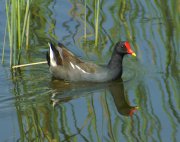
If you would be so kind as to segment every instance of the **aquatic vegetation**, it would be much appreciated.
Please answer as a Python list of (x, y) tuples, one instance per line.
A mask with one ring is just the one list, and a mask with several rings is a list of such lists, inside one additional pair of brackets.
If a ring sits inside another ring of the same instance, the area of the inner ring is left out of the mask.
[[(14, 65), (19, 63), (20, 59), (21, 51), (22, 47), (26, 47), (27, 50), (29, 43), (29, 36), (30, 18), (30, 5), (32, 0), (15, 0), (17, 1), (11, 0), (7, 0), (6, 3), (6, 9), (7, 21), (7, 25), (5, 31), (5, 34), (6, 32), (7, 29), (8, 33), (9, 40), (10, 54), (10, 66)], [(4, 55), (3, 53), (2, 60), (3, 61), (4, 59)], [(5, 45), (3, 48), (3, 52), (4, 54), (4, 49)], [(6, 38), (6, 33), (4, 37)], [(5, 44), (5, 40), (4, 41), (4, 46)]]

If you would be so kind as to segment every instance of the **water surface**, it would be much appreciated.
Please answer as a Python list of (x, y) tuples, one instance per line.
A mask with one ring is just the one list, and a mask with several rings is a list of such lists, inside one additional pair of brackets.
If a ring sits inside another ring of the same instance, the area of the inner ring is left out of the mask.
[[(61, 41), (70, 50), (82, 59), (105, 65), (109, 60), (115, 43), (120, 40), (128, 40), (131, 44), (132, 48), (136, 53), (138, 57), (126, 56), (123, 62), (124, 70), (122, 80), (119, 80), (107, 83), (73, 83), (66, 81), (53, 80), (49, 73), (47, 65), (32, 66), (15, 70), (11, 70), (9, 66), (9, 51), (8, 35), (6, 40), (5, 57), (5, 63), (0, 65), (0, 135), (1, 141), (90, 141), (112, 141), (116, 142), (121, 141), (149, 141), (176, 142), (180, 137), (180, 129), (179, 125), (180, 121), (179, 113), (180, 107), (179, 91), (180, 71), (179, 49), (180, 45), (180, 4), (178, 0), (170, 1), (150, 1), (144, 2), (136, 0), (123, 1), (119, 0), (115, 0), (109, 1), (101, 0), (98, 8), (97, 0), (94, 2), (70, 1), (37, 0), (32, 2), (31, 12), (30, 43), (30, 47), (28, 51), (23, 51), (22, 56), (21, 63), (27, 63), (41, 61), (45, 60), (45, 55), (48, 49), (47, 43), (49, 39)], [(6, 20), (0, 20), (0, 45), (2, 48), (6, 21)], [(0, 1), (0, 13), (1, 19), (6, 19), (5, 6), (5, 1)], [(99, 16), (95, 16), (99, 9)], [(2, 55), (2, 49), (0, 52), (0, 58)]]

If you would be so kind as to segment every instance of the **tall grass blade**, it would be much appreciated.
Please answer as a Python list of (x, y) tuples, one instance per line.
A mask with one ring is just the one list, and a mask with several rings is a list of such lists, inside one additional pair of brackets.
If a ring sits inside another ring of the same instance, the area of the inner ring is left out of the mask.
[(21, 21), (20, 8), (20, 2), (19, 1), (21, 0), (18, 0), (17, 3), (18, 3), (17, 6), (17, 10), (18, 14), (17, 18), (18, 22), (17, 21), (18, 25), (18, 47), (20, 50), (21, 44), (21, 27), (20, 23)]
[(27, 22), (26, 35), (26, 51), (28, 49), (29, 45), (29, 34), (30, 20), (30, 12), (28, 15)]
[(6, 25), (4, 35), (3, 45), (2, 52), (2, 57), (1, 62), (3, 65), (4, 61), (4, 57), (5, 53), (4, 55), (5, 47), (6, 39), (7, 27), (7, 23)]
[(22, 34), (22, 38), (21, 36), (22, 40), (21, 45), (22, 47), (22, 43), (24, 39), (24, 36), (27, 25), (27, 21), (30, 21), (28, 19), (29, 11), (29, 7), (30, 5), (29, 0), (27, 0), (25, 13), (24, 18), (23, 27)]
[(97, 0), (95, 3), (95, 45), (97, 48), (98, 42), (98, 36), (99, 22), (99, 15), (100, 9), (99, 0)]
[[(7, 22), (7, 26), (9, 37), (10, 56), (10, 66), (17, 64), (21, 63), (20, 62), (21, 51), (23, 46), (27, 48), (24, 49), (28, 49), (29, 39), (29, 32), (30, 18), (30, 14), (29, 10), (30, 8), (30, 4), (31, 0), (23, 1), (25, 0), (16, 0), (18, 1), (12, 0), (7, 0), (6, 3), (6, 10)], [(23, 45), (25, 42), (25, 46)]]
[(87, 24), (86, 26), (87, 22), (86, 17), (87, 15), (86, 10), (87, 12), (86, 6), (87, 8), (87, 1), (85, 0), (84, 3), (85, 1), (84, 6), (85, 4), (84, 17), (84, 35), (85, 41), (87, 38), (87, 34), (86, 36), (87, 33), (87, 29), (86, 31)]

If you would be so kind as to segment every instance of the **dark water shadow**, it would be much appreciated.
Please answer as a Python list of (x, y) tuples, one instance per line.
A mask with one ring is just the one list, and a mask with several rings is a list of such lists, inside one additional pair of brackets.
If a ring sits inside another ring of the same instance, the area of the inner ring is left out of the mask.
[(132, 116), (134, 113), (138, 108), (137, 106), (131, 106), (129, 103), (129, 102), (126, 97), (124, 90), (124, 84), (122, 79), (120, 79), (120, 80), (108, 83), (90, 83), (86, 82), (74, 83), (68, 83), (70, 82), (65, 83), (62, 81), (58, 81), (56, 80), (52, 81), (51, 86), (55, 91), (54, 92), (51, 99), (53, 106), (57, 107), (56, 106), (62, 103), (70, 101), (74, 99), (82, 97), (86, 97), (89, 95), (95, 95), (95, 92), (102, 90), (109, 91), (113, 98), (114, 102), (115, 105), (119, 114), (126, 116)]

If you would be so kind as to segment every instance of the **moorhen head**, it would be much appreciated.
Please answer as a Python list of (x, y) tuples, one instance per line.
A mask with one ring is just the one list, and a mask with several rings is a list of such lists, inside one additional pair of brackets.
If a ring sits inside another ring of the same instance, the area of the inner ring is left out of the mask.
[(62, 79), (72, 81), (79, 81), (100, 82), (105, 82), (114, 80), (122, 76), (122, 62), (124, 55), (129, 54), (136, 56), (136, 55), (132, 50), (128, 41), (121, 41), (116, 44), (112, 55), (110, 60), (108, 64), (104, 66), (95, 64), (90, 62), (85, 62), (81, 60), (73, 54), (73, 53), (66, 49), (64, 45), (58, 42), (58, 46), (55, 46), (51, 43), (49, 43), (49, 53), (47, 53), (47, 59), (49, 67), (49, 69), (53, 77), (57, 79)]

